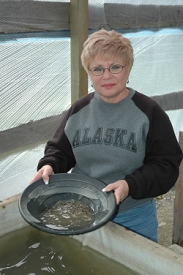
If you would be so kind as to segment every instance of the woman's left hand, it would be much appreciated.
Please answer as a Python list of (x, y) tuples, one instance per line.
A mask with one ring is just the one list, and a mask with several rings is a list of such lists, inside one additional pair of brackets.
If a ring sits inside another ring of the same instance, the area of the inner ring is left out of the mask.
[(121, 203), (128, 195), (129, 191), (129, 187), (126, 181), (124, 180), (119, 180), (115, 182), (107, 185), (104, 189), (105, 192), (114, 191), (114, 193), (116, 200), (117, 205)]

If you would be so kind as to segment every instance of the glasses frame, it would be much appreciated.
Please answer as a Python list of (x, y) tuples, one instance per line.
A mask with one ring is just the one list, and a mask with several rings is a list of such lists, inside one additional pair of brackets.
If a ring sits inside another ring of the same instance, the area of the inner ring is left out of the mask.
[[(112, 74), (119, 74), (123, 69), (123, 68), (127, 66), (127, 64), (125, 65), (114, 64), (109, 67), (107, 68), (104, 68), (101, 66), (96, 66), (88, 70), (90, 71), (92, 75), (96, 76), (100, 76), (103, 75), (106, 69)], [(120, 71), (115, 73), (110, 71), (111, 69), (111, 67), (116, 66), (114, 65), (121, 67), (121, 70)], [(97, 68), (100, 67), (102, 70), (100, 74), (94, 74), (96, 73), (92, 70), (96, 68)]]

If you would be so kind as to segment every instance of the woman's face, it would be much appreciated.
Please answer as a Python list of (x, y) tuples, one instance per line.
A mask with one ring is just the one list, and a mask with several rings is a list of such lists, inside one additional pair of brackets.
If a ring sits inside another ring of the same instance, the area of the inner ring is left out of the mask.
[[(92, 61), (90, 64), (89, 71), (89, 75), (95, 90), (99, 95), (101, 99), (107, 102), (112, 103), (116, 103), (120, 101), (125, 98), (128, 94), (128, 90), (126, 87), (127, 79), (128, 81), (129, 71), (128, 66), (126, 66), (125, 67), (126, 63), (122, 60), (123, 59), (117, 58), (106, 59), (99, 56), (96, 56)], [(107, 68), (102, 75), (93, 75), (91, 71), (90, 70), (95, 67), (109, 68), (115, 65), (119, 65), (124, 66), (122, 70), (122, 71), (117, 74), (112, 74)]]

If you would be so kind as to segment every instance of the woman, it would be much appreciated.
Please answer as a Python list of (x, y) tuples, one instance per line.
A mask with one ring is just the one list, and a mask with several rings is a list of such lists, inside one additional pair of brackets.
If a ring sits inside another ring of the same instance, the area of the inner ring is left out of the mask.
[(130, 41), (115, 31), (100, 30), (92, 34), (85, 43), (81, 57), (82, 64), (90, 78), (95, 91), (76, 101), (67, 112), (52, 140), (47, 143), (44, 156), (38, 164), (38, 171), (32, 180), (32, 182), (42, 177), (46, 183), (49, 179), (49, 175), (56, 173), (64, 173), (73, 168), (72, 172), (87, 175), (103, 181), (106, 185), (105, 192), (113, 190), (118, 204), (118, 212), (113, 221), (137, 233), (157, 242), (157, 231), (158, 227), (154, 197), (168, 192), (177, 180), (182, 153), (173, 131), (172, 126), (165, 112), (150, 98), (126, 86), (133, 63), (133, 51)]

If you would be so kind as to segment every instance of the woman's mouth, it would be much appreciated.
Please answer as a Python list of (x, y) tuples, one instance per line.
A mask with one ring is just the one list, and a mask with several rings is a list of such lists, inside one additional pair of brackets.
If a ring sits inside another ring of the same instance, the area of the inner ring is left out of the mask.
[(102, 87), (105, 88), (109, 89), (115, 86), (115, 84), (111, 83), (107, 83), (109, 84), (103, 84)]

